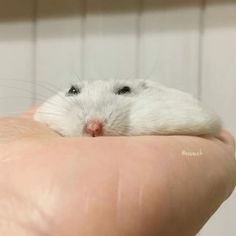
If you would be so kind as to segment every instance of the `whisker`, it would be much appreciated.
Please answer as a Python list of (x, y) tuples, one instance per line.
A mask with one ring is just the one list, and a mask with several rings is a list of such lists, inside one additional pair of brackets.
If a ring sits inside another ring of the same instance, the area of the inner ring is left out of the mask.
[(85, 120), (83, 119), (84, 118), (79, 115), (77, 113), (76, 115), (79, 119), (81, 121), (85, 123)]
[[(54, 108), (58, 106), (58, 104), (50, 101), (47, 101), (48, 107), (52, 109), (53, 111), (54, 109)], [(67, 108), (62, 107), (60, 109), (65, 112), (69, 111), (66, 109)]]
[(24, 111), (13, 111), (15, 112), (10, 111), (6, 111), (4, 112), (6, 113), (1, 115), (0, 113), (0, 117), (6, 117), (12, 115), (18, 115), (22, 113)]
[(113, 114), (114, 111), (111, 111), (108, 117), (109, 120)]
[[(12, 79), (7, 79), (7, 82), (6, 79), (0, 79), (0, 82), (5, 82), (9, 83), (9, 80), (15, 84), (17, 83), (28, 84), (32, 86), (34, 86), (34, 83), (39, 86), (43, 88), (47, 89), (53, 92), (54, 93), (55, 93), (61, 90), (61, 89), (55, 86), (58, 86), (56, 85), (52, 84), (48, 82), (38, 81), (37, 81), (33, 83), (31, 82), (33, 81), (27, 80), (22, 80), (24, 79), (20, 80)], [(49, 85), (50, 87), (45, 86), (45, 83)], [(55, 88), (56, 87), (56, 89), (54, 90), (51, 88)]]
[(80, 81), (84, 80), (82, 78), (78, 73), (79, 72), (74, 71), (73, 74), (74, 77), (75, 75), (76, 80)]
[(81, 111), (83, 112), (84, 118), (86, 116), (85, 112), (85, 108), (83, 104), (78, 100), (75, 101), (77, 105), (81, 108)]
[[(22, 92), (22, 91), (25, 92), (31, 93), (33, 96), (32, 92), (33, 94), (32, 90), (25, 88), (13, 86), (7, 85), (2, 86), (5, 88), (16, 89)], [(37, 98), (38, 97), (42, 97), (41, 98), (43, 97), (45, 100), (49, 98), (47, 97), (43, 94), (38, 94)], [(33, 98), (33, 97), (34, 96), (30, 97)]]
[[(0, 102), (3, 101), (1, 102), (5, 102), (5, 100), (10, 99), (16, 99), (16, 101), (19, 101), (19, 99), (29, 99), (32, 97), (24, 96), (3, 96), (5, 97), (0, 97)], [(56, 102), (48, 101), (47, 102), (49, 106), (49, 108), (51, 107), (53, 111), (54, 107), (57, 107), (58, 105)], [(68, 110), (63, 107), (59, 108), (64, 112), (68, 112), (66, 111)], [(21, 112), (23, 112), (22, 110)]]
[(29, 97), (25, 96), (17, 96), (13, 95), (15, 96), (8, 96), (0, 97), (0, 99), (5, 99), (14, 98), (12, 99), (17, 98), (29, 99), (33, 97), (27, 96)]
[(63, 116), (63, 113), (47, 112), (43, 112), (39, 111), (38, 114), (50, 115), (59, 117)]

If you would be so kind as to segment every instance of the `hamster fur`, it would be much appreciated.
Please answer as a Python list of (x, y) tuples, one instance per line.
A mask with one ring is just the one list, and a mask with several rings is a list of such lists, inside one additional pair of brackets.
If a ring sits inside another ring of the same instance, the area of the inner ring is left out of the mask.
[(150, 135), (197, 135), (195, 136), (206, 135), (215, 136), (221, 131), (221, 122), (218, 116), (204, 107), (201, 103), (190, 94), (174, 89), (166, 87), (156, 82), (147, 80), (96, 80), (94, 81), (81, 81), (67, 89), (58, 93), (41, 105), (36, 112), (34, 118), (35, 120), (48, 125), (51, 128), (59, 133), (63, 136), (89, 136), (85, 128), (89, 121), (98, 121), (102, 126), (102, 131), (97, 135), (90, 136), (125, 136)]

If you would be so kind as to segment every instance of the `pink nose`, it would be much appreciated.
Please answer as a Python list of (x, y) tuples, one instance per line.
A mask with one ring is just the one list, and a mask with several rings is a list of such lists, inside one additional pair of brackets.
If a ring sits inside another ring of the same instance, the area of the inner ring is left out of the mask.
[(94, 120), (90, 120), (90, 122), (89, 120), (85, 126), (85, 132), (91, 136), (94, 137), (98, 136), (102, 136), (103, 132), (103, 125), (101, 121)]

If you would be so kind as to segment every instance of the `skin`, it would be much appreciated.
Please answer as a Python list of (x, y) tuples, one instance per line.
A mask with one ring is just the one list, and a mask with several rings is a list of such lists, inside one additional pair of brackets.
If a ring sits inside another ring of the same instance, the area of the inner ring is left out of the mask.
[[(9, 236), (95, 236), (138, 236), (149, 235), (174, 236), (195, 235), (208, 219), (229, 196), (236, 185), (236, 168), (234, 140), (230, 134), (224, 131), (218, 139), (184, 136), (109, 137), (89, 138), (64, 138), (31, 119), (32, 113), (28, 112), (20, 117), (0, 119), (0, 235)], [(191, 156), (190, 153), (197, 153), (197, 156)]]

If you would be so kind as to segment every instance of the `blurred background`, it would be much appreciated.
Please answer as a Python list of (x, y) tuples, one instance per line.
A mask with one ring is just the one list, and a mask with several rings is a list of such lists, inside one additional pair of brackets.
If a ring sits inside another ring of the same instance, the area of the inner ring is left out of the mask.
[[(0, 0), (0, 115), (11, 115), (24, 111), (35, 103), (39, 103), (63, 87), (67, 86), (76, 79), (107, 79), (112, 78), (135, 79), (140, 78), (156, 80), (170, 86), (192, 93), (206, 104), (216, 110), (222, 118), (226, 127), (236, 136), (236, 112), (235, 108), (236, 98), (236, 0), (230, 0), (109, 0)], [(222, 206), (200, 232), (200, 236), (236, 236), (236, 192)]]

